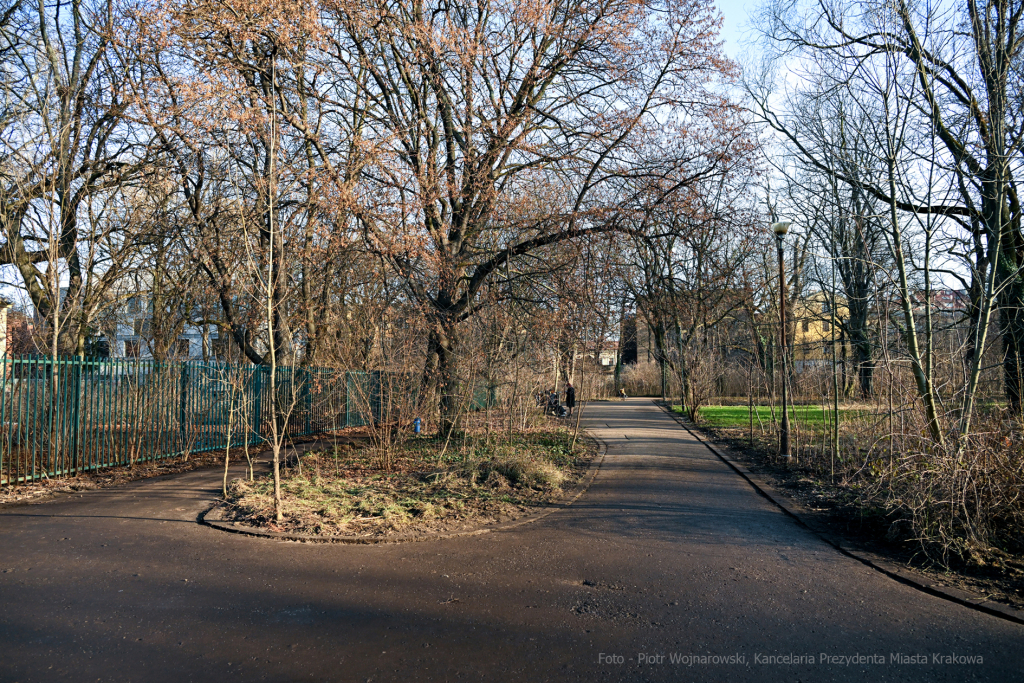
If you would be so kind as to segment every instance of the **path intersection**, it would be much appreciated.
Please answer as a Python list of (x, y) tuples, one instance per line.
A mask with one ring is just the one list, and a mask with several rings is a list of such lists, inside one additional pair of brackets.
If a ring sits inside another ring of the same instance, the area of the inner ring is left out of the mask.
[(912, 589), (840, 553), (785, 515), (648, 399), (590, 404), (583, 423), (608, 449), (591, 488), (570, 507), (530, 524), (489, 534), (404, 544), (352, 545), (305, 544), (233, 535), (196, 523), (218, 496), (221, 474), (215, 469), (153, 479), (0, 511), (0, 681), (410, 681), (1024, 681), (1024, 627)]

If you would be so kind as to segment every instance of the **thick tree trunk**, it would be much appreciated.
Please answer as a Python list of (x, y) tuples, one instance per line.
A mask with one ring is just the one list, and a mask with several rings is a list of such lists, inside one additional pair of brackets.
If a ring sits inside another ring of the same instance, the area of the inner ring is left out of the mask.
[(440, 425), (443, 433), (448, 434), (458, 430), (461, 410), (458, 380), (457, 355), (454, 341), (455, 337), (454, 325), (447, 330), (439, 334), (437, 348)]
[(1021, 363), (1024, 356), (1024, 310), (1018, 305), (1013, 305), (1021, 300), (1019, 292), (1012, 292), (1006, 297), (1012, 300), (1004, 303), (1000, 311), (1000, 318), (1003, 344), (1004, 394), (1011, 410), (1016, 415), (1021, 414), (1022, 406), (1022, 378), (1021, 374), (1024, 370)]
[(290, 318), (287, 306), (289, 297), (288, 276), (289, 263), (286, 254), (284, 241), (281, 229), (276, 229), (271, 233), (274, 240), (273, 251), (274, 262), (273, 267), (274, 280), (272, 293), (273, 311), (272, 320), (273, 328), (272, 339), (275, 349), (276, 361), (279, 366), (294, 366), (295, 351)]
[(438, 362), (438, 342), (437, 335), (432, 332), (427, 337), (427, 349), (420, 384), (420, 389), (417, 403), (420, 410), (430, 410), (435, 406), (434, 391), (437, 384)]
[(689, 415), (691, 420), (695, 420), (695, 416), (690, 412), (692, 404), (691, 397), (691, 388), (689, 372), (685, 360), (680, 360), (680, 374), (681, 386), (680, 390), (681, 402), (681, 407), (685, 414)]
[(669, 369), (667, 356), (665, 327), (663, 322), (659, 321), (652, 328), (655, 344), (656, 359), (659, 365), (661, 385), (661, 396), (663, 400), (668, 400), (668, 373)]
[(457, 336), (456, 324), (450, 317), (435, 319), (435, 324), (427, 338), (427, 350), (421, 383), (420, 407), (425, 410), (433, 404), (437, 408), (439, 419), (439, 433), (446, 434), (458, 428), (459, 416), (462, 406), (459, 400), (459, 395), (456, 340)]
[(987, 279), (991, 274), (989, 270), (990, 264), (982, 239), (984, 232), (979, 226), (975, 226), (973, 237), (974, 241), (974, 266), (971, 277), (966, 304), (966, 311), (969, 323), (968, 333), (964, 342), (963, 365), (967, 376), (972, 375), (976, 352), (976, 341), (978, 337), (987, 290)]
[[(990, 235), (998, 238), (990, 237), (990, 259), (996, 275), (999, 288), (1000, 327), (1003, 343), (1004, 393), (1010, 409), (1016, 415), (1021, 414), (1022, 369), (1021, 363), (1024, 353), (1024, 280), (1021, 276), (1021, 268), (1024, 263), (1024, 238), (1021, 234), (1019, 221), (1008, 205), (1007, 171), (1004, 161), (997, 159), (986, 171), (983, 186), (982, 214)], [(1016, 206), (1013, 194), (1008, 199)], [(983, 347), (973, 352), (978, 353), (983, 351)]]
[(844, 397), (850, 396), (850, 387), (848, 373), (848, 352), (846, 340), (846, 334), (845, 330), (841, 329), (838, 339), (840, 354), (841, 382), (841, 390)]
[(872, 343), (861, 330), (854, 330), (851, 340), (855, 356), (860, 396), (863, 400), (870, 398), (873, 392), (873, 374), (875, 363), (872, 357)]

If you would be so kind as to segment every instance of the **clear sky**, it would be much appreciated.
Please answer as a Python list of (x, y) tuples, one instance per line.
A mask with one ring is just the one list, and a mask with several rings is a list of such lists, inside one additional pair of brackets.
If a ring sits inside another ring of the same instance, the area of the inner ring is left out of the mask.
[(724, 18), (724, 23), (722, 31), (722, 37), (726, 42), (724, 48), (727, 55), (735, 59), (741, 54), (740, 40), (748, 29), (749, 13), (754, 10), (761, 0), (716, 0), (717, 5)]

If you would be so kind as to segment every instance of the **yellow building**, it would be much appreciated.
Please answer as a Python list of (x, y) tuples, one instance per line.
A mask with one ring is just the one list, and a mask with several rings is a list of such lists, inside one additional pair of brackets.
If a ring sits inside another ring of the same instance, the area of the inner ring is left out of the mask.
[[(793, 354), (794, 370), (798, 372), (818, 364), (832, 363), (832, 344), (837, 343), (840, 337), (839, 330), (832, 327), (832, 315), (829, 302), (822, 292), (817, 292), (795, 303), (792, 308), (793, 326)], [(841, 301), (835, 314), (838, 320), (849, 314)], [(841, 355), (841, 349), (837, 347), (836, 354)]]

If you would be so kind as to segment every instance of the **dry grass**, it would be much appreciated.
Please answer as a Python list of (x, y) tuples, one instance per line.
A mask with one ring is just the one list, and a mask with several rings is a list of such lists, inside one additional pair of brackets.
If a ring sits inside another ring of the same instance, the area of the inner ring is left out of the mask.
[[(0, 485), (0, 505), (19, 504), (40, 500), (52, 495), (106, 488), (122, 485), (133, 481), (172, 474), (179, 474), (210, 467), (223, 468), (224, 449), (217, 449), (152, 460), (137, 461), (133, 464), (113, 466), (54, 477), (47, 477), (34, 481)], [(246, 453), (253, 458), (269, 455), (266, 444), (258, 444), (245, 447), (233, 447), (230, 451), (230, 461), (233, 465), (246, 462)], [(349, 428), (322, 435), (334, 438), (366, 438), (365, 428)], [(289, 447), (315, 440), (312, 436), (287, 441)]]
[(567, 446), (569, 435), (565, 430), (547, 430), (515, 435), (512, 442), (480, 436), (460, 438), (458, 448), (449, 448), (443, 458), (444, 441), (428, 437), (411, 439), (395, 447), (389, 472), (381, 468), (379, 457), (370, 446), (347, 452), (335, 449), (306, 452), (284, 469), (282, 476), (284, 523), (273, 523), (272, 479), (267, 475), (252, 483), (237, 479), (229, 486), (229, 499), (235, 519), (275, 530), (324, 535), (378, 535), (445, 531), (523, 516), (536, 506), (552, 503), (561, 497), (564, 489), (578, 483), (596, 449), (582, 441), (572, 450)]

